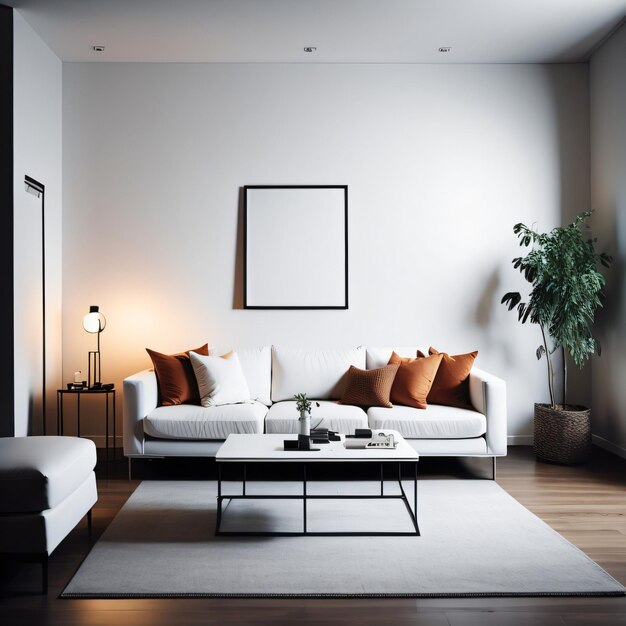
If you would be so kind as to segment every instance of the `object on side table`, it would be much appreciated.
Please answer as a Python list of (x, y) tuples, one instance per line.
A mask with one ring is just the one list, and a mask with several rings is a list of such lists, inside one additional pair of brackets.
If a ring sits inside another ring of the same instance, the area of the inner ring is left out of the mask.
[(88, 314), (84, 316), (83, 323), (83, 327), (86, 332), (97, 334), (97, 351), (89, 351), (88, 356), (89, 360), (88, 367), (88, 382), (89, 388), (100, 388), (101, 382), (101, 367), (100, 344), (100, 335), (106, 326), (106, 320), (103, 314), (99, 312), (99, 306), (95, 305), (91, 305)]

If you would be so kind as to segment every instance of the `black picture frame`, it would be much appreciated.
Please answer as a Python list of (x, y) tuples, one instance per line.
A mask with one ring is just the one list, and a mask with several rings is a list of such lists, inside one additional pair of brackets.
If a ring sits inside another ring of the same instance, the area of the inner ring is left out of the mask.
[(347, 310), (348, 305), (348, 185), (246, 185), (243, 189), (243, 309), (318, 310), (324, 309)]

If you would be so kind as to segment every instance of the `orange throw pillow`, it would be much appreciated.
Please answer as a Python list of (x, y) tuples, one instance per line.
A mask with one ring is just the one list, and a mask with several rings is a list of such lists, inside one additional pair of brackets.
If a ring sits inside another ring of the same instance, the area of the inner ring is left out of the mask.
[(160, 397), (160, 405), (165, 406), (184, 404), (200, 404), (200, 398), (196, 378), (190, 361), (189, 352), (192, 351), (205, 356), (209, 356), (208, 343), (199, 348), (171, 355), (163, 354), (147, 348), (146, 349), (152, 361), (157, 379)]
[(390, 397), (392, 403), (423, 409), (427, 409), (427, 397), (430, 390), (443, 357), (439, 354), (426, 357), (414, 358), (403, 358), (393, 352), (389, 360), (389, 364), (399, 364), (399, 368), (392, 386)]
[(363, 407), (369, 407), (373, 406), (389, 408), (393, 406), (390, 401), (390, 393), (399, 365), (395, 364), (366, 371), (351, 365), (346, 375), (346, 383), (344, 392), (340, 400), (340, 404), (348, 404)]
[[(427, 399), (429, 403), (438, 404), (462, 408), (472, 408), (469, 392), (469, 375), (478, 351), (460, 355), (451, 356), (446, 353), (441, 353), (430, 346), (429, 355), (442, 355), (442, 360)], [(419, 351), (417, 356), (424, 356)]]

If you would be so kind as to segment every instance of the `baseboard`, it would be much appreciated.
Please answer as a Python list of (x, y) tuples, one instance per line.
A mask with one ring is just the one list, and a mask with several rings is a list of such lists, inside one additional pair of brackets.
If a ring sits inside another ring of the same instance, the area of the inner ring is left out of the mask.
[(507, 444), (510, 446), (518, 446), (516, 445), (525, 446), (529, 446), (533, 445), (533, 435), (518, 435), (514, 436), (512, 435), (507, 437)]
[(599, 447), (604, 449), (621, 457), (626, 459), (626, 448), (617, 445), (597, 435), (592, 435), (592, 442)]

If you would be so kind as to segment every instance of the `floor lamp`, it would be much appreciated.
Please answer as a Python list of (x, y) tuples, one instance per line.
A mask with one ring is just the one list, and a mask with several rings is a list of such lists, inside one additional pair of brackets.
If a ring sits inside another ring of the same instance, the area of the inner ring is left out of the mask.
[(45, 260), (46, 256), (45, 251), (45, 187), (42, 183), (25, 174), (24, 182), (26, 191), (31, 194), (41, 199), (41, 246), (42, 260), (41, 264), (42, 270), (42, 411), (43, 435), (47, 435), (46, 386), (46, 271)]

